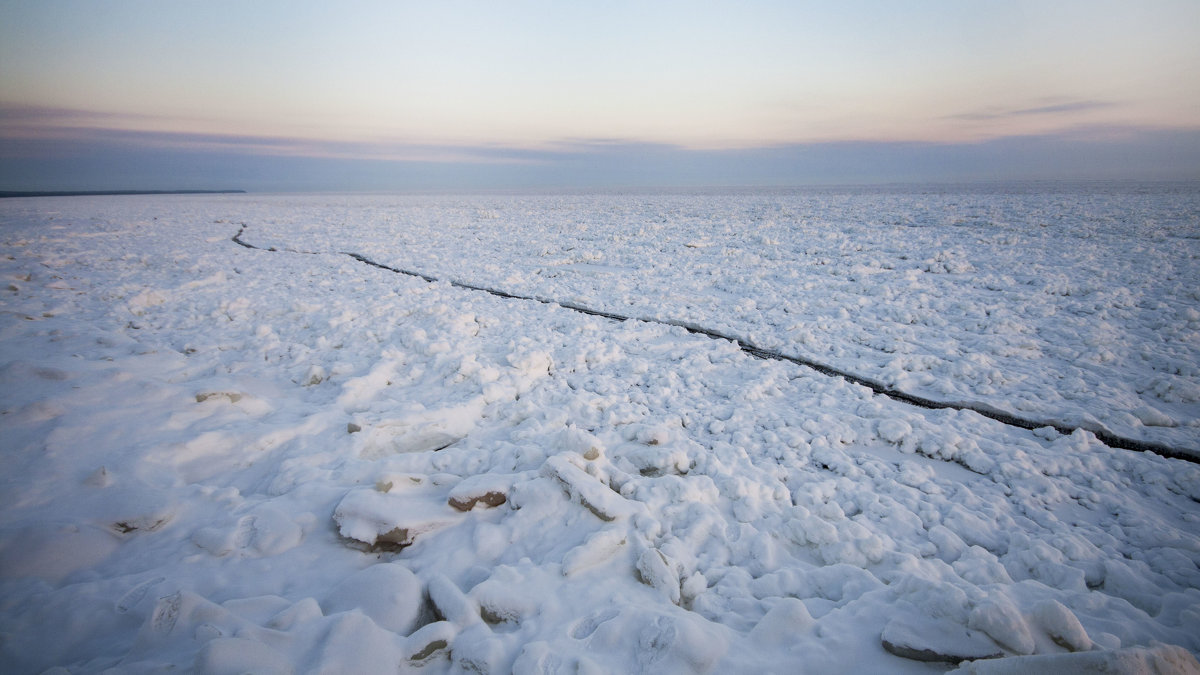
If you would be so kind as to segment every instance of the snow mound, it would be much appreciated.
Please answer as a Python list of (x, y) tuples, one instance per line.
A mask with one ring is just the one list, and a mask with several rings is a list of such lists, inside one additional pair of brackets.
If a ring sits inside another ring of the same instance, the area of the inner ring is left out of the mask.
[(963, 675), (1085, 675), (1095, 674), (1130, 675), (1193, 675), (1200, 672), (1200, 664), (1193, 655), (1180, 647), (1160, 645), (1148, 648), (1131, 648), (1112, 651), (1102, 651), (1033, 656), (1026, 656), (970, 663), (950, 672)]

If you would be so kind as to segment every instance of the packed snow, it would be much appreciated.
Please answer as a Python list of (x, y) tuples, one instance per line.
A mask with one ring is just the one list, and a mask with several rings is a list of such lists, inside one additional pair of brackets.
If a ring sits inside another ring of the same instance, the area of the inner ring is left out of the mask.
[[(0, 203), (0, 439), (6, 463), (0, 499), (0, 658), (7, 672), (648, 672), (909, 673), (1200, 672), (1200, 464), (1105, 446), (1094, 429), (1195, 453), (1200, 447), (1200, 197), (1197, 187), (1074, 187), (1070, 189), (843, 190), (557, 195), (242, 195), (9, 199)], [(792, 363), (754, 358), (729, 340), (714, 340), (659, 321), (704, 327), (939, 400), (984, 406), (1081, 430), (1019, 429), (966, 410), (919, 408)], [(561, 303), (506, 298), (453, 285), (452, 281)], [(609, 321), (563, 304), (651, 320)], [(434, 282), (363, 263), (346, 253), (439, 280)]]

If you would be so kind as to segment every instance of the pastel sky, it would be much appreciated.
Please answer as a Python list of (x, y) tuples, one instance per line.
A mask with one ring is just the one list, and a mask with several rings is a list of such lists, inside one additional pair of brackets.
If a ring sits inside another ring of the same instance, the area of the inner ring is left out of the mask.
[(623, 2), (376, 2), (79, 0), (0, 0), (0, 189), (92, 187), (121, 177), (206, 183), (237, 179), (272, 189), (376, 189), (398, 183), (495, 185), (553, 183), (585, 184), (764, 183), (1079, 177), (1200, 178), (1200, 3), (1195, 0), (1072, 1)]

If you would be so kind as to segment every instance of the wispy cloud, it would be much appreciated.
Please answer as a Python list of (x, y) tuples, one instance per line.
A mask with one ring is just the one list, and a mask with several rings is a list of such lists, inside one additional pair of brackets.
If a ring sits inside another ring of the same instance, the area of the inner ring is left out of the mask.
[(92, 128), (101, 129), (159, 129), (195, 121), (149, 114), (125, 112), (115, 112), (33, 105), (0, 101), (0, 137), (34, 137), (40, 134), (50, 134), (57, 130)]
[[(358, 190), (739, 185), (743, 186), (1073, 178), (1200, 179), (1200, 130), (1086, 124), (1066, 117), (1055, 131), (959, 143), (847, 141), (786, 144), (764, 147), (703, 150), (615, 137), (568, 137), (534, 147), (494, 144), (457, 145), (384, 140), (375, 142), (113, 128), (131, 122), (129, 117), (99, 113), (0, 105), (0, 189), (155, 189), (239, 187), (252, 190)], [(1103, 101), (1057, 101), (985, 113), (993, 117), (1054, 116), (1116, 104)]]
[(1106, 100), (1072, 100), (1063, 102), (1053, 103), (1046, 102), (1042, 104), (1028, 107), (1006, 107), (992, 106), (985, 108), (946, 116), (945, 119), (951, 119), (965, 121), (990, 121), (1035, 116), (1053, 116), (1107, 109), (1118, 106), (1118, 102)]
[(132, 115), (46, 107), (0, 104), (0, 156), (11, 157), (27, 156), (32, 152), (44, 152), (47, 143), (58, 146), (57, 154), (68, 151), (71, 146), (86, 147), (110, 146), (114, 147), (268, 156), (393, 161), (410, 161), (460, 163), (523, 163), (543, 161), (561, 156), (564, 149), (550, 150), (484, 144), (462, 145), (412, 142), (399, 140), (356, 141), (279, 136), (153, 130), (164, 118), (145, 115)]

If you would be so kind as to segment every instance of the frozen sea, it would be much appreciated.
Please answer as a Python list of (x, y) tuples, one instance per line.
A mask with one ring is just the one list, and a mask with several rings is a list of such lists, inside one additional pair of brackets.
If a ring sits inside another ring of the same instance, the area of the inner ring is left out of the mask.
[(0, 661), (8, 672), (521, 672), (1035, 673), (1107, 667), (1116, 672), (1200, 672), (1200, 465), (1177, 457), (1200, 459), (1200, 185), (1088, 183), (562, 193), (115, 196), (0, 200), (0, 621)]

